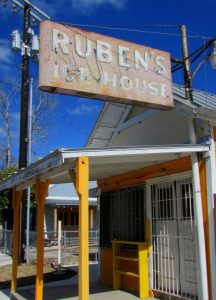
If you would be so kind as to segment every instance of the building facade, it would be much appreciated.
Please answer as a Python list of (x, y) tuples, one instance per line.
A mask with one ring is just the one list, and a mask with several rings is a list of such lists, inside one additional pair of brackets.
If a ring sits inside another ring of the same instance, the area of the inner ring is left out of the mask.
[[(160, 163), (160, 155), (152, 162), (151, 157), (144, 168), (139, 168), (135, 171), (124, 173), (97, 181), (101, 190), (100, 205), (100, 235), (101, 281), (113, 285), (115, 273), (113, 266), (116, 264), (112, 247), (112, 240), (144, 242), (149, 241), (151, 247), (151, 251), (148, 257), (150, 287), (154, 294), (160, 296), (164, 299), (176, 299), (208, 299), (216, 299), (214, 282), (215, 276), (215, 229), (213, 216), (214, 212), (214, 198), (216, 178), (215, 173), (215, 148), (216, 96), (197, 91), (193, 92), (193, 103), (185, 99), (184, 88), (173, 84), (174, 108), (171, 112), (112, 103), (106, 103), (88, 140), (86, 147), (91, 148), (114, 147), (149, 146), (156, 148), (160, 145), (165, 147), (172, 145), (207, 144), (211, 147), (209, 157), (200, 156), (194, 157), (194, 155), (181, 158), (172, 159), (167, 156), (167, 162)], [(138, 280), (122, 272), (128, 268), (137, 273), (136, 263), (121, 261), (121, 287), (133, 291), (139, 291)], [(199, 258), (204, 255), (203, 259)]]

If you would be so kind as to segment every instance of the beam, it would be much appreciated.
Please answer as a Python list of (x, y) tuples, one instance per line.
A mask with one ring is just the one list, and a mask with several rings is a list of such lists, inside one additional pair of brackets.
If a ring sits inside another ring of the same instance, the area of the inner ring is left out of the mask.
[(122, 132), (124, 130), (144, 121), (145, 120), (159, 113), (160, 111), (161, 110), (153, 109), (149, 109), (141, 114), (129, 120), (122, 124), (118, 128), (118, 132)]
[(13, 220), (14, 218), (13, 225), (13, 257), (12, 272), (11, 291), (11, 292), (15, 292), (17, 287), (17, 269), (18, 263), (19, 247), (20, 219), (20, 210), (22, 195), (22, 191), (16, 191), (15, 187), (14, 189), (13, 187), (13, 207), (14, 213)]
[(208, 287), (209, 293), (209, 300), (212, 300), (212, 291), (211, 266), (210, 245), (209, 232), (209, 223), (208, 210), (209, 212), (208, 204), (207, 185), (207, 179), (206, 164), (205, 160), (203, 160), (199, 159), (199, 164), (200, 180), (201, 192), (202, 202), (203, 220), (205, 239), (206, 256), (207, 270)]
[(108, 178), (101, 179), (97, 181), (98, 185), (103, 192), (109, 191), (136, 185), (143, 184), (146, 180), (169, 175), (183, 172), (191, 170), (191, 160), (190, 155), (182, 158), (161, 163), (154, 165), (149, 166), (144, 168), (135, 170), (136, 171), (131, 171), (117, 175), (112, 176)]
[(37, 219), (37, 260), (36, 279), (36, 283), (35, 300), (42, 300), (43, 298), (43, 275), (44, 253), (44, 206), (46, 198), (48, 192), (48, 188), (50, 183), (50, 179), (45, 182), (40, 182), (39, 178), (37, 178), (36, 180), (35, 189), (34, 187), (36, 201), (38, 206)]
[(72, 168), (70, 171), (69, 169), (69, 174), (71, 178), (72, 182), (74, 184), (75, 190), (76, 188), (76, 174), (74, 170)]
[(76, 188), (79, 199), (79, 300), (89, 300), (89, 243), (88, 239), (89, 223), (88, 219), (89, 219), (88, 201), (89, 169), (89, 161), (88, 157), (78, 157), (77, 160)]
[[(200, 288), (200, 295), (201, 299), (209, 299), (209, 295), (208, 282), (206, 254), (205, 239), (204, 225), (203, 218), (203, 214), (202, 199), (200, 181), (200, 173), (199, 168), (198, 157), (197, 153), (192, 153), (191, 156), (192, 169), (193, 191), (194, 207), (197, 223), (197, 233), (198, 261), (200, 276), (198, 276), (198, 281)], [(189, 135), (191, 143), (196, 143), (196, 137), (194, 125), (194, 120), (189, 118), (188, 123), (189, 131)]]
[(115, 139), (119, 132), (121, 127), (124, 123), (124, 122), (129, 114), (132, 108), (132, 106), (130, 105), (128, 105), (125, 110), (117, 126), (117, 128), (115, 128), (115, 129), (112, 136), (107, 145), (108, 147), (112, 146)]

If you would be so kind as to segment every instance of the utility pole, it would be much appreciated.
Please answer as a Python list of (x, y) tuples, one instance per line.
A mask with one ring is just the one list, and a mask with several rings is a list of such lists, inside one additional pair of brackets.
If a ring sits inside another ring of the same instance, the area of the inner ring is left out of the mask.
[[(50, 19), (50, 17), (41, 10), (29, 0), (24, 0), (22, 4), (17, 0), (10, 0), (12, 3), (12, 12), (15, 16), (19, 8), (24, 11), (23, 30), (23, 39), (22, 41), (18, 30), (14, 30), (12, 33), (12, 49), (15, 51), (21, 51), (22, 59), (22, 79), (21, 98), (20, 121), (20, 137), (19, 160), (19, 169), (27, 167), (28, 157), (28, 117), (29, 95), (29, 58), (32, 57), (32, 62), (38, 62), (39, 52), (39, 41), (38, 37), (30, 27), (30, 16), (34, 24), (39, 21), (39, 22), (45, 19)], [(26, 242), (26, 233), (27, 211), (27, 189), (23, 194), (21, 210), (21, 252), (20, 259), (22, 263), (26, 262), (25, 252)], [(9, 1), (5, 0), (6, 1), (2, 1), (3, 6), (6, 8)]]
[[(198, 257), (198, 261), (200, 273), (199, 280), (200, 291), (200, 295), (201, 299), (209, 299), (207, 268), (205, 238), (203, 219), (202, 200), (201, 190), (200, 185), (199, 162), (197, 154), (195, 152), (191, 154), (192, 171), (193, 185), (193, 193), (194, 209), (196, 218), (197, 226), (197, 235)], [(187, 101), (189, 99), (191, 103), (193, 102), (192, 81), (192, 77), (190, 67), (189, 53), (188, 48), (187, 39), (186, 26), (182, 25), (181, 24), (180, 28), (182, 39), (183, 66), (184, 72), (185, 92)], [(197, 142), (194, 120), (193, 118), (188, 119), (189, 138), (191, 144), (196, 144)]]
[[(27, 167), (28, 149), (28, 109), (29, 103), (28, 105), (29, 99), (29, 55), (30, 55), (28, 47), (24, 47), (23, 50), (24, 52), (22, 58), (22, 81), (21, 96), (20, 119), (20, 136), (19, 169)], [(25, 254), (26, 236), (27, 211), (27, 191), (24, 191), (22, 200), (21, 223), (21, 261), (22, 263), (26, 262)], [(23, 41), (25, 45), (29, 45), (29, 39), (30, 17), (30, 6), (26, 3), (24, 3), (24, 9), (23, 32)]]
[(191, 73), (190, 64), (188, 47), (187, 38), (186, 26), (185, 25), (181, 25), (180, 27), (182, 43), (183, 62), (184, 75), (185, 89), (186, 96), (187, 100), (193, 101), (192, 84), (192, 80)]
[[(30, 78), (30, 93), (29, 110), (28, 121), (29, 119), (28, 128), (28, 165), (32, 164), (31, 163), (31, 158), (32, 140), (32, 109), (33, 91), (33, 78)], [(27, 214), (26, 233), (26, 248), (25, 246), (26, 252), (26, 263), (29, 264), (30, 260), (29, 253), (30, 227), (30, 203), (31, 193), (31, 189), (29, 186), (28, 190), (27, 201)]]

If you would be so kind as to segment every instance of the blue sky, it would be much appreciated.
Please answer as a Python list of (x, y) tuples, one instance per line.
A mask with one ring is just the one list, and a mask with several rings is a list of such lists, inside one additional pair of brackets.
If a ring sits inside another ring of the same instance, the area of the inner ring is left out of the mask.
[[(216, 4), (215, 0), (206, 0), (205, 2), (197, 0), (185, 0), (179, 1), (167, 0), (163, 1), (159, 0), (57, 0), (50, 1), (39, 0), (31, 1), (51, 16), (51, 20), (74, 24), (95, 25), (99, 27), (92, 27), (84, 26), (86, 29), (107, 35), (164, 50), (169, 51), (172, 57), (181, 58), (181, 44), (179, 32), (179, 24), (186, 24), (189, 36), (188, 40), (190, 52), (201, 46), (210, 38), (216, 35), (215, 18)], [(69, 96), (55, 95), (57, 106), (52, 128), (45, 143), (39, 143), (32, 146), (36, 157), (40, 157), (59, 147), (83, 147), (104, 102), (96, 100), (87, 100)], [(9, 94), (14, 87), (1, 82), (20, 85), (21, 69), (21, 61), (19, 53), (13, 53), (10, 48), (10, 34), (15, 29), (22, 31), (22, 10), (15, 17), (11, 12), (11, 0), (7, 7), (0, 6), (0, 88)], [(207, 62), (201, 68), (194, 81), (194, 87), (212, 93), (216, 93), (216, 74)], [(18, 152), (19, 134), (19, 122), (20, 96), (18, 88), (11, 107), (11, 122), (13, 153), (15, 160)], [(38, 66), (31, 63), (31, 74), (35, 79), (35, 94), (37, 89), (36, 80), (38, 73)], [(182, 70), (173, 76), (173, 81), (177, 83), (183, 83)], [(0, 139), (1, 147), (4, 143), (4, 134), (1, 121), (0, 123)], [(121, 29), (98, 28), (110, 26)], [(38, 25), (33, 29), (38, 32)], [(126, 26), (129, 30), (123, 30)]]

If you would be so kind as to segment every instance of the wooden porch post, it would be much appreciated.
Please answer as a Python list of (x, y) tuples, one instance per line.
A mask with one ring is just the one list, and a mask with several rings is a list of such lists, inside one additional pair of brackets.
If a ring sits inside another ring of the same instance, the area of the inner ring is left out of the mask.
[(79, 300), (89, 300), (89, 240), (88, 234), (89, 228), (89, 220), (88, 197), (89, 173), (89, 161), (88, 157), (78, 157), (77, 160), (77, 173), (76, 176), (73, 170), (69, 171), (72, 181), (75, 185), (76, 190), (79, 197)]
[(203, 214), (203, 221), (205, 237), (206, 256), (207, 266), (208, 285), (209, 293), (209, 300), (213, 299), (212, 298), (212, 292), (211, 265), (210, 247), (209, 230), (209, 224), (208, 205), (207, 185), (206, 167), (206, 163), (205, 160), (199, 160), (200, 181), (201, 189), (202, 202)]
[(44, 208), (45, 200), (48, 192), (49, 182), (51, 181), (47, 180), (46, 182), (42, 182), (41, 183), (39, 179), (36, 180), (35, 189), (35, 196), (38, 207), (37, 218), (37, 260), (36, 279), (36, 283), (35, 300), (42, 300), (43, 298), (43, 274), (44, 252)]
[(20, 219), (20, 208), (22, 196), (22, 191), (16, 191), (14, 187), (13, 192), (13, 207), (14, 211), (13, 220), (14, 218), (13, 225), (13, 256), (12, 275), (11, 288), (11, 292), (15, 292), (16, 291), (17, 283), (17, 268), (18, 264), (19, 246), (19, 239)]

